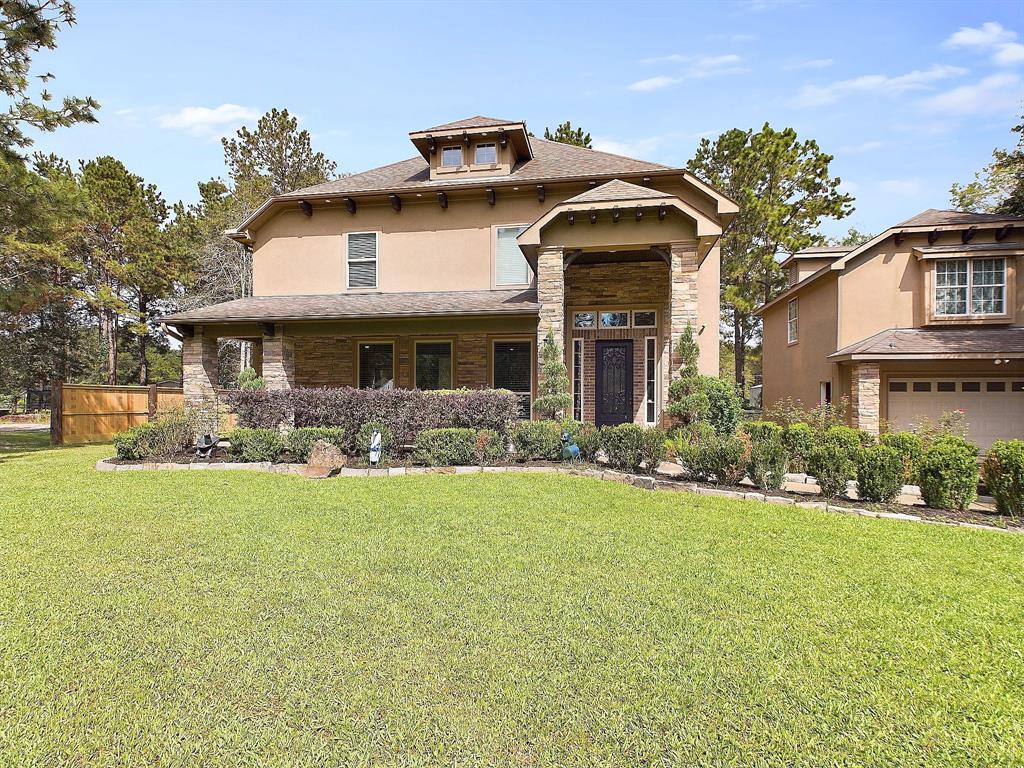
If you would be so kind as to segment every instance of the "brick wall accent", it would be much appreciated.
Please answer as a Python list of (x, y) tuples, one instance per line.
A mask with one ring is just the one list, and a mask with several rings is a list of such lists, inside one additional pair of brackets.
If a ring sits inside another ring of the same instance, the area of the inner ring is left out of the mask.
[(852, 426), (876, 435), (880, 432), (880, 365), (875, 362), (861, 362), (853, 364), (851, 371), (851, 408)]
[(456, 337), (456, 387), (478, 388), (487, 386), (489, 378), (488, 371), (488, 343), (487, 336), (483, 334), (467, 334)]
[(184, 399), (187, 406), (198, 411), (201, 419), (200, 432), (216, 431), (218, 422), (218, 400), (216, 392), (219, 382), (219, 359), (217, 338), (205, 335), (202, 326), (196, 326), (192, 336), (184, 336), (182, 344), (182, 366)]

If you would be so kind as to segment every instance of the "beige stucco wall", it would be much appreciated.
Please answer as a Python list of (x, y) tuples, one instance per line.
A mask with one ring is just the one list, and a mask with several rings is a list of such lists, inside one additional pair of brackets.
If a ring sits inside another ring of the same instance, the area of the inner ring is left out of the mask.
[(836, 350), (837, 304), (837, 282), (835, 276), (829, 275), (820, 279), (800, 292), (798, 310), (798, 341), (792, 345), (787, 342), (788, 301), (783, 301), (768, 309), (763, 316), (763, 384), (762, 401), (766, 408), (785, 396), (799, 399), (805, 407), (812, 407), (820, 401), (820, 382), (832, 381), (834, 399), (838, 398), (835, 366), (826, 357)]

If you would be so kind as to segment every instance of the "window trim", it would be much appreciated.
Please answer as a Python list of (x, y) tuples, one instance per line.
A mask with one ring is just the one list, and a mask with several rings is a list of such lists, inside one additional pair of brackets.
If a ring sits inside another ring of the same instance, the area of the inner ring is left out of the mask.
[[(573, 420), (583, 422), (585, 413), (585, 340), (581, 337), (572, 338), (572, 356), (571, 365), (572, 376)], [(576, 405), (577, 385), (579, 390), (579, 415), (577, 419)], [(576, 362), (579, 361), (579, 375), (577, 376)]]
[[(660, 359), (657, 336), (644, 336), (644, 423), (648, 425), (657, 425), (660, 415), (660, 396), (659, 377)], [(653, 364), (653, 397), (648, 397), (647, 385), (650, 378), (648, 368), (651, 363)], [(648, 418), (648, 412), (652, 407), (653, 420)], [(653, 343), (653, 354), (649, 355), (649, 347)]]
[[(464, 167), (466, 163), (465, 153), (462, 144), (455, 144), (453, 145), (443, 145), (440, 150), (438, 161), (438, 167), (445, 169), (455, 169)], [(449, 150), (450, 149), (458, 149), (460, 153), (459, 158), (459, 163), (454, 165), (445, 164), (444, 159), (445, 150)]]
[[(974, 319), (1006, 318), (1010, 316), (1008, 299), (1010, 283), (1010, 263), (1006, 257), (989, 255), (969, 256), (964, 255), (932, 260), (931, 274), (930, 313), (932, 319), (939, 321)], [(1001, 287), (1002, 310), (998, 312), (973, 312), (974, 264), (980, 260), (996, 260), (1002, 262), (1003, 280), (1001, 286), (985, 286), (985, 287)], [(967, 266), (966, 273), (967, 281), (964, 287), (966, 292), (965, 313), (948, 314), (937, 311), (939, 303), (937, 294), (940, 287), (937, 280), (938, 264), (964, 261)]]
[(390, 346), (392, 349), (392, 373), (391, 380), (393, 383), (393, 388), (399, 388), (397, 377), (397, 346), (396, 339), (392, 338), (379, 338), (369, 337), (367, 338), (358, 338), (354, 339), (355, 349), (355, 359), (354, 363), (355, 375), (355, 379), (354, 384), (356, 389), (365, 389), (361, 385), (361, 357), (360, 353), (361, 349), (364, 345), (378, 346)]
[[(484, 141), (480, 142), (474, 143), (473, 148), (473, 165), (490, 167), (498, 164), (498, 145), (496, 141)], [(494, 161), (481, 161), (478, 157), (478, 151), (481, 146), (485, 147), (489, 146), (494, 148)]]
[(530, 382), (529, 405), (530, 420), (534, 419), (533, 406), (536, 398), (537, 376), (537, 360), (536, 337), (524, 335), (502, 335), (488, 337), (488, 370), (489, 384), (492, 389), (496, 388), (495, 379), (495, 356), (494, 351), (495, 345), (505, 343), (528, 343), (530, 350)]
[[(347, 291), (363, 292), (380, 291), (380, 256), (381, 234), (380, 230), (367, 230), (346, 232), (344, 239), (344, 251), (345, 286)], [(375, 254), (373, 259), (359, 258), (351, 260), (358, 264), (374, 262), (374, 287), (361, 286), (353, 287), (351, 283), (349, 250), (350, 238), (354, 235), (366, 235), (368, 234), (374, 235), (375, 241)]]
[[(447, 344), (450, 350), (451, 370), (451, 381), (449, 389), (457, 389), (456, 366), (456, 340), (452, 337), (416, 337), (412, 339), (412, 344), (410, 364), (411, 372), (411, 388), (418, 389), (416, 368), (417, 348), (419, 344)], [(422, 390), (425, 391), (438, 391), (436, 390)]]
[[(597, 323), (598, 321), (598, 310), (573, 310), (572, 315), (572, 326), (573, 330), (586, 331), (594, 331), (598, 329)], [(576, 316), (582, 314), (590, 314), (594, 316), (594, 324), (588, 327), (580, 326), (576, 326)]]
[(520, 229), (520, 234), (528, 228), (530, 224), (522, 223), (514, 223), (512, 224), (500, 224), (492, 225), (491, 246), (491, 275), (492, 289), (503, 289), (526, 288), (532, 286), (535, 281), (535, 272), (526, 259), (525, 253), (523, 257), (526, 266), (527, 282), (517, 283), (498, 283), (498, 231), (505, 229)]
[[(627, 330), (632, 329), (632, 314), (630, 309), (600, 309), (596, 311), (597, 317), (597, 321), (596, 330)], [(626, 324), (619, 326), (606, 326), (602, 324), (601, 314), (626, 314)]]
[(798, 343), (799, 339), (799, 298), (793, 298), (787, 302), (787, 344), (792, 345)]
[[(641, 329), (658, 329), (658, 309), (651, 307), (653, 308), (635, 308), (630, 311), (630, 328)], [(636, 322), (636, 312), (650, 312), (654, 313), (654, 322), (650, 325), (641, 325)]]

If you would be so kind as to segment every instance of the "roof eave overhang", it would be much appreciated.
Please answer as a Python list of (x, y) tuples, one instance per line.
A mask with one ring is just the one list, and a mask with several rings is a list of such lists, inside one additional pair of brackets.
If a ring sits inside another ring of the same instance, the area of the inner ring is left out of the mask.
[(952, 360), (1024, 359), (1024, 352), (997, 352), (931, 353), (905, 353), (895, 354), (873, 353), (834, 353), (826, 358), (836, 362), (857, 361), (875, 361), (879, 362), (892, 361)]
[(321, 322), (363, 320), (406, 319), (422, 317), (490, 317), (535, 316), (539, 314), (539, 305), (506, 310), (464, 311), (460, 312), (448, 310), (432, 312), (361, 313), (330, 314), (297, 316), (293, 315), (276, 315), (266, 314), (258, 316), (241, 316), (217, 318), (178, 316), (161, 317), (155, 322), (174, 326), (211, 325), (269, 322)]
[(435, 144), (435, 151), (437, 142), (461, 141), (464, 136), (477, 137), (497, 135), (504, 131), (516, 150), (517, 155), (520, 161), (527, 160), (533, 157), (532, 147), (525, 122), (514, 122), (487, 126), (441, 130), (416, 131), (409, 134), (409, 138), (424, 159), (429, 162), (431, 154), (431, 139)]

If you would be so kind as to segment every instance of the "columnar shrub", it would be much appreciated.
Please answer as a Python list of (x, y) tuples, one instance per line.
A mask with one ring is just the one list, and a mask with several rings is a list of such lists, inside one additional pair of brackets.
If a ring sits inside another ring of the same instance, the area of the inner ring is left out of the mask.
[(890, 448), (896, 451), (900, 458), (902, 467), (902, 480), (904, 484), (915, 484), (917, 480), (917, 467), (923, 448), (922, 441), (916, 434), (909, 432), (887, 432), (879, 436), (879, 444)]
[(918, 468), (919, 483), (925, 503), (936, 508), (959, 511), (966, 510), (976, 496), (979, 477), (977, 462), (978, 448), (959, 436), (947, 435), (935, 439), (922, 453)]
[(170, 459), (191, 452), (195, 445), (195, 436), (197, 428), (197, 415), (188, 409), (163, 412), (156, 421), (142, 423), (112, 437), (117, 457), (123, 460)]
[(396, 446), (395, 435), (386, 423), (374, 421), (369, 421), (359, 426), (353, 446), (353, 453), (357, 457), (368, 461), (373, 432), (380, 432), (381, 438), (381, 448), (380, 463), (385, 463), (393, 454)]
[(984, 463), (983, 468), (985, 484), (989, 492), (995, 498), (998, 512), (1020, 518), (1024, 513), (1024, 440), (997, 441), (993, 444)]
[(603, 429), (601, 433), (603, 446), (610, 464), (617, 468), (629, 471), (635, 471), (645, 468), (649, 472), (653, 473), (666, 456), (666, 433), (662, 429), (655, 427), (645, 427), (637, 424), (627, 423)]
[(790, 456), (790, 464), (793, 469), (799, 471), (806, 471), (808, 459), (813, 449), (815, 437), (814, 431), (810, 425), (802, 422), (789, 424), (783, 431), (782, 442)]
[(863, 500), (885, 503), (891, 502), (899, 493), (903, 485), (904, 465), (901, 456), (894, 448), (884, 445), (865, 447), (859, 452), (857, 463), (858, 494)]
[(676, 342), (675, 354), (680, 360), (678, 374), (669, 385), (668, 402), (664, 412), (676, 423), (685, 427), (706, 419), (710, 408), (710, 401), (707, 394), (701, 390), (697, 364), (699, 357), (699, 347), (695, 338), (692, 322), (687, 322), (686, 327)]
[(308, 461), (311, 452), (315, 443), (322, 440), (332, 444), (341, 449), (345, 449), (347, 445), (344, 429), (336, 427), (304, 427), (291, 430), (287, 436), (287, 442), (288, 448), (298, 462), (304, 463)]
[(231, 454), (238, 460), (244, 462), (271, 462), (276, 461), (285, 447), (284, 439), (278, 429), (260, 428), (246, 428), (242, 427), (234, 430), (228, 436), (231, 446)]
[(543, 419), (559, 419), (572, 404), (572, 398), (569, 392), (569, 380), (562, 350), (555, 338), (553, 331), (549, 330), (541, 349), (541, 368), (538, 386), (538, 393), (533, 404), (533, 412)]
[(782, 487), (789, 462), (789, 454), (782, 442), (780, 433), (775, 433), (771, 431), (763, 432), (756, 438), (750, 436), (750, 447), (747, 465), (747, 475), (756, 485), (764, 490), (777, 490)]
[(561, 459), (562, 444), (561, 439), (562, 425), (559, 421), (523, 421), (515, 425), (512, 431), (512, 440), (516, 456), (519, 461), (540, 460), (557, 461)]
[(466, 428), (443, 428), (423, 430), (416, 436), (414, 458), (417, 462), (432, 466), (457, 466), (474, 464), (476, 459), (476, 440), (477, 434), (474, 430)]
[(732, 382), (714, 376), (699, 376), (699, 390), (708, 398), (708, 409), (706, 418), (719, 434), (730, 435), (734, 433), (742, 415), (743, 403)]

